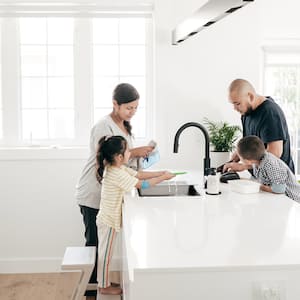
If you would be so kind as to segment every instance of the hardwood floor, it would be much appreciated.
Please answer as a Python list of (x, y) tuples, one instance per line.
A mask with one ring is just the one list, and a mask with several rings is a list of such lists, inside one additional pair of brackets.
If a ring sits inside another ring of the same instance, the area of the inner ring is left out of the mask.
[(120, 296), (104, 295), (99, 295), (98, 294), (97, 299), (94, 297), (88, 296), (90, 297), (84, 297), (84, 299), (82, 300), (121, 300), (121, 297)]

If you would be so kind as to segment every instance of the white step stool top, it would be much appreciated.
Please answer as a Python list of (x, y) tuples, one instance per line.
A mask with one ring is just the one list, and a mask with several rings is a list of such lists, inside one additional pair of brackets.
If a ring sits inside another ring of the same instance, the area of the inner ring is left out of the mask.
[(67, 247), (64, 256), (62, 263), (62, 269), (80, 269), (86, 266), (93, 266), (95, 262), (96, 252), (96, 247), (92, 246), (90, 247)]

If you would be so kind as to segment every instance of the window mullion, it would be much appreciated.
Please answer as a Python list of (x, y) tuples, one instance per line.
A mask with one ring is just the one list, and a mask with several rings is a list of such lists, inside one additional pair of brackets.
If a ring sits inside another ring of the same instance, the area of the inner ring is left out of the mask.
[(6, 145), (15, 145), (19, 144), (21, 118), (19, 97), (20, 95), (20, 48), (19, 37), (18, 20), (14, 18), (3, 18), (2, 27), (2, 84), (3, 118), (3, 140)]
[(74, 40), (74, 84), (75, 118), (75, 133), (77, 141), (81, 144), (85, 144), (88, 139), (89, 130), (92, 125), (92, 111), (93, 107), (92, 96), (92, 72), (91, 67), (92, 53), (91, 40), (92, 32), (91, 19), (85, 18), (78, 19), (75, 19)]
[(145, 103), (147, 114), (146, 133), (147, 137), (157, 138), (154, 136), (154, 132), (157, 132), (154, 127), (155, 121), (154, 122), (155, 101), (154, 102), (155, 96), (154, 92), (155, 90), (153, 81), (154, 67), (153, 60), (154, 62), (153, 43), (153, 26), (152, 19), (146, 19), (146, 45), (145, 49), (146, 53), (145, 54), (146, 72), (145, 76), (146, 84), (146, 103)]

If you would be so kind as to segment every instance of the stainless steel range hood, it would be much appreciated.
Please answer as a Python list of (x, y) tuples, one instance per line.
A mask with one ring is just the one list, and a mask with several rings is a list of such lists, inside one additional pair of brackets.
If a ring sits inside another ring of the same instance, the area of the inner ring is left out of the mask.
[(210, 0), (196, 11), (193, 15), (189, 17), (179, 24), (172, 32), (172, 44), (176, 45), (180, 43), (207, 27), (213, 24), (219, 20), (227, 16), (235, 11), (252, 2), (255, 0)]

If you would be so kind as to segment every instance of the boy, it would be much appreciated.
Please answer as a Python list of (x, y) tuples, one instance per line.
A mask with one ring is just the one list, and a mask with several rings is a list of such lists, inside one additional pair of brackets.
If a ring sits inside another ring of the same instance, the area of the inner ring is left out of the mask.
[(248, 136), (243, 138), (238, 142), (237, 149), (238, 154), (242, 163), (246, 165), (248, 169), (253, 169), (253, 175), (261, 184), (261, 190), (268, 192), (284, 194), (296, 201), (300, 203), (300, 185), (296, 180), (295, 176), (284, 162), (272, 154), (266, 151), (263, 142), (256, 136)]

